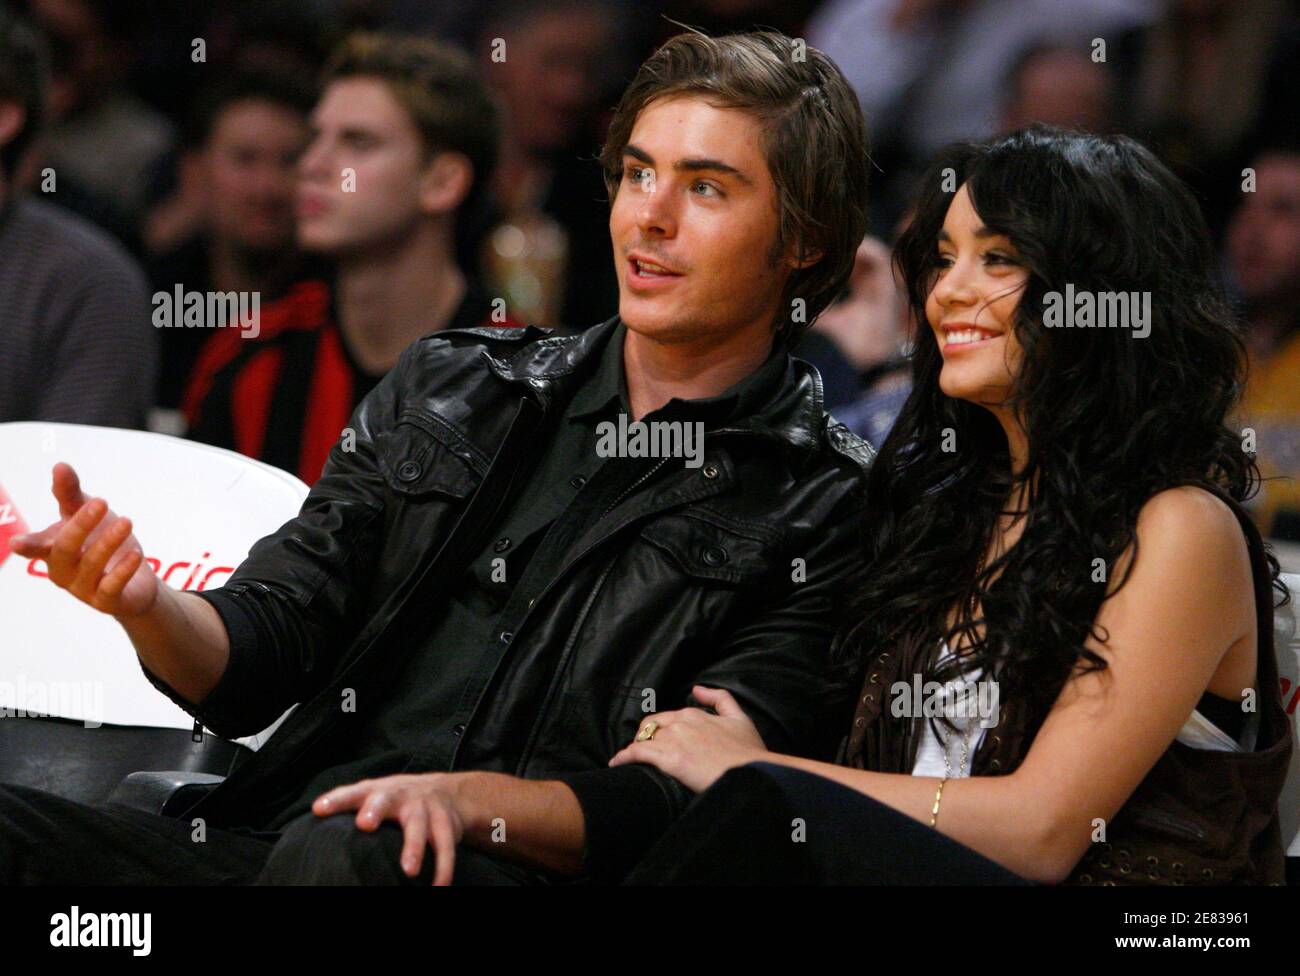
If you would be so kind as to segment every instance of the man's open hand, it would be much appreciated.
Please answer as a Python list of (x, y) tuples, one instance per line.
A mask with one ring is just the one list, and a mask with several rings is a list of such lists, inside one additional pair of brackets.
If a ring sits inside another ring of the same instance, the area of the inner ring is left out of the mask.
[(434, 885), (451, 885), (456, 849), (464, 834), (463, 820), (456, 801), (457, 774), (426, 773), (369, 779), (336, 788), (316, 798), (311, 809), (320, 817), (351, 810), (357, 810), (356, 825), (361, 830), (374, 831), (386, 820), (394, 820), (402, 826), (404, 838), (401, 860), (402, 870), (411, 878), (419, 874), (426, 846), (432, 846), (435, 853)]
[(49, 579), (92, 608), (117, 617), (132, 616), (153, 608), (159, 589), (158, 578), (145, 561), (141, 545), (134, 536), (130, 519), (112, 513), (105, 500), (85, 496), (73, 467), (61, 462), (54, 466), (52, 492), (59, 504), (60, 518), (45, 529), (10, 539), (10, 549), (24, 558), (41, 558), (47, 563)]

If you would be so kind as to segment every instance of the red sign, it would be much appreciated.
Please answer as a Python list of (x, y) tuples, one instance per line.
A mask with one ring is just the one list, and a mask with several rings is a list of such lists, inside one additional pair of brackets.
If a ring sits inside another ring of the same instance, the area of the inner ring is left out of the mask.
[(14, 536), (23, 535), (28, 532), (28, 527), (17, 509), (16, 505), (8, 495), (1, 483), (0, 486), (0, 565), (2, 565), (11, 553), (9, 542)]

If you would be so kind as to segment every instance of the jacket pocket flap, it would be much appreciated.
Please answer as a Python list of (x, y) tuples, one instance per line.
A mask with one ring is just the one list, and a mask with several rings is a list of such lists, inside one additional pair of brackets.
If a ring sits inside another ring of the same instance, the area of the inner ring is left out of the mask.
[(463, 500), (476, 490), (481, 480), (477, 462), (470, 451), (429, 418), (414, 411), (405, 411), (393, 429), (385, 433), (377, 446), (380, 466), (389, 487), (399, 494), (415, 497), (431, 493), (438, 493)]
[(670, 555), (686, 573), (694, 577), (729, 583), (753, 583), (761, 580), (774, 578), (779, 568), (775, 564), (775, 548), (772, 542), (722, 526), (697, 515), (683, 513), (658, 518), (643, 526), (641, 537)]

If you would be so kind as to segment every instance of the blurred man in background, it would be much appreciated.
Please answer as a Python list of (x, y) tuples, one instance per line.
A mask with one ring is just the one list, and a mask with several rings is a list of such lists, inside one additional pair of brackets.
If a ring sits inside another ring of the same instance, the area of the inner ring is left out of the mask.
[[(101, 230), (57, 206), (16, 192), (14, 175), (45, 120), (49, 82), (47, 54), (38, 34), (0, 7), (0, 421), (41, 420), (128, 427), (142, 426), (152, 398), (157, 362), (156, 336), (150, 325), (148, 296), (143, 274), (122, 248)], [(58, 170), (48, 170), (43, 178), (51, 201), (58, 200)]]
[(1227, 250), (1229, 270), (1242, 302), (1252, 371), (1241, 410), (1242, 422), (1255, 430), (1260, 469), (1267, 479), (1259, 498), (1257, 515), (1263, 531), (1277, 538), (1300, 541), (1300, 146), (1293, 144), (1263, 150), (1252, 163), (1253, 189), (1244, 193), (1228, 227)]
[(589, 0), (508, 0), (494, 5), (479, 27), (476, 49), (481, 75), (503, 107), (501, 159), (493, 179), (494, 229), (485, 242), (482, 258), (485, 274), (527, 321), (543, 326), (585, 328), (607, 318), (618, 305), (617, 278), (608, 247), (607, 217), (595, 151), (601, 135), (593, 125), (621, 44), (614, 7)]
[(1116, 123), (1113, 98), (1113, 79), (1105, 63), (1093, 60), (1086, 39), (1077, 39), (1075, 43), (1036, 42), (1030, 45), (1016, 60), (1008, 72), (1005, 85), (1001, 130), (1008, 133), (1024, 128), (1035, 122), (1104, 134), (1113, 131)]
[(47, 36), (52, 52), (53, 79), (50, 102), (51, 116), (44, 151), (45, 160), (58, 172), (64, 204), (101, 225), (135, 250), (140, 221), (152, 200), (154, 185), (173, 148), (177, 129), (170, 120), (139, 97), (124, 82), (134, 54), (134, 36), (146, 11), (136, 0), (27, 0), (32, 20)]
[[(177, 193), (153, 212), (146, 227), (145, 244), (157, 254), (148, 267), (154, 289), (170, 292), (178, 284), (195, 291), (259, 292), (264, 303), (278, 298), (302, 271), (301, 252), (296, 248), (294, 216), (297, 160), (308, 140), (308, 115), (315, 97), (310, 82), (290, 73), (265, 69), (227, 75), (200, 99), (179, 164)], [(162, 362), (157, 403), (164, 408), (177, 408), (199, 349), (210, 333), (202, 329), (167, 329), (162, 332)]]
[(906, 356), (909, 344), (909, 317), (905, 294), (894, 273), (889, 246), (874, 237), (866, 237), (858, 247), (850, 280), (844, 293), (814, 322), (813, 331), (829, 339), (854, 372), (857, 386), (851, 398), (834, 407), (833, 414), (853, 432), (878, 448), (884, 442), (911, 390), (910, 366)]
[(194, 439), (240, 451), (294, 473), (312, 485), (353, 411), (415, 338), (446, 328), (512, 323), (503, 300), (493, 301), (456, 262), (454, 241), (459, 210), (476, 206), (496, 159), (498, 114), (467, 56), (435, 42), (409, 37), (357, 34), (344, 43), (327, 68), (327, 84), (311, 118), (310, 143), (299, 161), (297, 198), (298, 240), (303, 250), (332, 258), (338, 267), (332, 279), (298, 282), (284, 298), (262, 309), (259, 337), (246, 340), (237, 330), (215, 330), (196, 367), (183, 404)]

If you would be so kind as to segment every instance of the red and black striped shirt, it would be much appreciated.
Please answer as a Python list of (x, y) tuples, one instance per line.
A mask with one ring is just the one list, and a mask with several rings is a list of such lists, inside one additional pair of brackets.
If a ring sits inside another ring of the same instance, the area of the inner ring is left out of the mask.
[[(337, 324), (329, 282), (313, 280), (296, 284), (284, 296), (262, 308), (258, 338), (246, 339), (238, 329), (221, 329), (205, 345), (188, 384), (183, 404), (191, 439), (231, 449), (289, 471), (311, 486), (319, 477), (328, 455), (357, 405), (383, 377), (365, 372), (355, 361)], [(523, 323), (507, 315), (505, 321), (493, 321), (491, 300), (472, 282), (447, 328), (483, 326), (520, 327)]]

